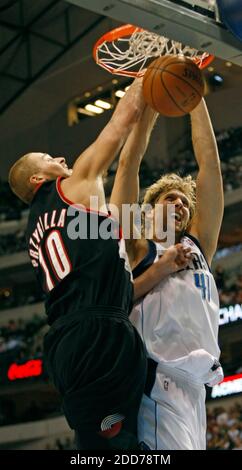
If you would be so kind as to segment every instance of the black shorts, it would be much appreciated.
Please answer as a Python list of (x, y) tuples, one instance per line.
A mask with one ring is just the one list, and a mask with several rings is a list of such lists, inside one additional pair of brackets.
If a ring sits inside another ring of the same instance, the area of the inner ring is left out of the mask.
[(146, 377), (146, 357), (142, 341), (138, 333), (128, 319), (127, 314), (116, 308), (104, 306), (105, 308), (86, 309), (79, 314), (67, 315), (56, 320), (45, 337), (44, 348), (47, 367), (53, 381), (63, 398), (63, 409), (70, 427), (74, 429), (83, 428), (97, 432), (101, 430), (101, 423), (109, 416), (117, 413), (128, 417), (131, 413), (137, 415), (144, 388)]

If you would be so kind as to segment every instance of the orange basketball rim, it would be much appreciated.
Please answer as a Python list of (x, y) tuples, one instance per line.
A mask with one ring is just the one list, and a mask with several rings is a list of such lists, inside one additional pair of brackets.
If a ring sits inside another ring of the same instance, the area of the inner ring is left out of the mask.
[(93, 50), (93, 56), (96, 63), (111, 73), (114, 74), (133, 77), (144, 75), (146, 69), (150, 62), (156, 58), (166, 55), (184, 55), (191, 58), (202, 70), (213, 61), (214, 56), (204, 51), (200, 51), (182, 43), (143, 29), (130, 24), (126, 24), (114, 29), (103, 35), (95, 44)]

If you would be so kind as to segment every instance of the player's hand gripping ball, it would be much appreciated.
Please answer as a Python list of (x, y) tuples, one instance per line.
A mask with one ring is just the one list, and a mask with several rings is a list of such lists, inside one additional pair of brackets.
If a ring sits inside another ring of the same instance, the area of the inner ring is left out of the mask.
[(202, 73), (198, 66), (189, 58), (182, 55), (167, 55), (157, 59), (151, 63), (147, 69), (143, 79), (143, 92), (145, 101), (154, 109), (161, 114), (165, 116), (174, 117), (182, 116), (192, 111), (198, 105), (204, 94), (204, 81)]

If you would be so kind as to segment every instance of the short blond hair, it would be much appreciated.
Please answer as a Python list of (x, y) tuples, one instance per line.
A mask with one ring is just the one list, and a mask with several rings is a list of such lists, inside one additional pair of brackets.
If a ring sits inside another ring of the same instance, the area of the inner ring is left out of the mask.
[(163, 176), (148, 188), (144, 196), (143, 204), (150, 204), (153, 208), (162, 194), (168, 192), (172, 190), (177, 190), (181, 191), (185, 195), (186, 195), (189, 201), (190, 221), (194, 217), (196, 205), (196, 183), (191, 176), (182, 177), (175, 173), (171, 173)]
[(35, 185), (30, 182), (30, 178), (35, 172), (39, 170), (38, 165), (34, 162), (31, 161), (30, 156), (33, 154), (29, 153), (23, 156), (18, 160), (15, 163), (10, 169), (8, 179), (11, 190), (24, 202), (28, 205), (32, 201)]

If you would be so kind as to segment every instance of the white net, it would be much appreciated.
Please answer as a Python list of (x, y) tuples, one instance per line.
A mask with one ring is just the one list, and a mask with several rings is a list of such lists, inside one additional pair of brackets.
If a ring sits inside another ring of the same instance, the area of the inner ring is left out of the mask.
[(197, 50), (188, 46), (185, 46), (181, 43), (159, 35), (146, 31), (139, 31), (135, 30), (130, 36), (121, 37), (112, 41), (105, 41), (96, 49), (96, 60), (99, 65), (107, 69), (112, 73), (126, 75), (142, 75), (150, 60), (163, 55), (177, 55), (182, 54), (196, 61), (197, 65), (200, 66), (204, 60), (210, 55), (206, 52)]

